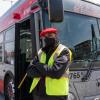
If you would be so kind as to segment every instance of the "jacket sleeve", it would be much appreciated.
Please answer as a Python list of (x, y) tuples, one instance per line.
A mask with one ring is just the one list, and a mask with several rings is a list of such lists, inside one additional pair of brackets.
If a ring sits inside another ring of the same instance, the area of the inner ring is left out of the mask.
[(69, 56), (70, 58), (69, 51), (65, 49), (64, 49), (60, 55), (60, 56), (57, 57), (54, 62), (53, 66), (50, 67), (49, 65), (49, 68), (47, 64), (37, 63), (36, 65), (36, 69), (40, 72), (42, 76), (48, 76), (54, 78), (59, 78), (64, 74), (65, 70), (67, 70), (69, 68), (68, 64), (69, 66), (68, 62), (69, 64)]

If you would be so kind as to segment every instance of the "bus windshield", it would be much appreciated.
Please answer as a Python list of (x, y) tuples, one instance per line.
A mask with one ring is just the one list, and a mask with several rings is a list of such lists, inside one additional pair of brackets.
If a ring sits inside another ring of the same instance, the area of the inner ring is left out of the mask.
[(69, 47), (71, 50), (73, 54), (73, 61), (77, 61), (81, 62), (90, 60), (94, 60), (94, 59), (98, 58), (97, 52), (100, 52), (100, 34), (98, 29), (97, 22), (96, 18), (88, 17), (89, 16), (79, 15), (74, 13), (64, 12), (64, 21), (60, 23), (52, 23), (52, 26), (57, 28), (59, 30), (58, 33), (58, 37), (61, 43)]

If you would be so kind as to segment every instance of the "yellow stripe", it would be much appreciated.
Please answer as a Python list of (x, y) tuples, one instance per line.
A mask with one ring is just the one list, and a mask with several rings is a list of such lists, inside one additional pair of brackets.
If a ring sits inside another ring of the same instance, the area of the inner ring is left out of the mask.
[(37, 84), (40, 80), (40, 78), (34, 78), (32, 82), (32, 83), (29, 93), (31, 93), (34, 88), (35, 88)]
[(70, 63), (72, 60), (72, 54), (71, 50), (69, 50), (70, 56)]

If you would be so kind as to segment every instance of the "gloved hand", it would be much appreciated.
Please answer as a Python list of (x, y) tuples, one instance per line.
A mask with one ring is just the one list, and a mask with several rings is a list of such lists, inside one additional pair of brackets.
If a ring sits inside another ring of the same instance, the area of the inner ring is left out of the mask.
[(39, 60), (37, 56), (35, 56), (31, 63), (35, 65), (38, 61), (39, 63)]
[(31, 66), (30, 69), (27, 70), (27, 76), (32, 78), (35, 77), (39, 77), (40, 75), (39, 71), (36, 69), (36, 66), (35, 68), (33, 64), (32, 68)]
[(37, 70), (36, 65), (39, 61), (38, 57), (35, 57), (30, 63), (27, 69), (27, 73), (28, 77), (33, 77), (31, 78), (35, 77), (39, 77), (40, 76), (40, 72)]
[(35, 64), (39, 62), (39, 60), (37, 56), (35, 57), (34, 58), (30, 63), (27, 69), (28, 70), (35, 65), (37, 65)]

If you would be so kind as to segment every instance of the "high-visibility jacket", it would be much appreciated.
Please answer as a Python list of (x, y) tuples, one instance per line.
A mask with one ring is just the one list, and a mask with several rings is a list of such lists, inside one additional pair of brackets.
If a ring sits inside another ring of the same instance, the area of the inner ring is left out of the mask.
[[(69, 74), (69, 69), (67, 69), (63, 75), (58, 79), (55, 79), (48, 76), (45, 77), (46, 94), (49, 95), (55, 95), (58, 96), (56, 95), (61, 96), (68, 95), (69, 89), (69, 76), (68, 78)], [(71, 51), (66, 47), (64, 45), (60, 44), (59, 45), (55, 51), (53, 53), (50, 58), (48, 62), (48, 67), (52, 67), (54, 63), (54, 61), (61, 53), (65, 48), (69, 51), (70, 56), (70, 60), (71, 62), (72, 55)], [(40, 63), (44, 63), (45, 65), (46, 61), (46, 53), (44, 52), (40, 49), (38, 53), (39, 59), (40, 59)], [(38, 78), (34, 78), (30, 89), (30, 94), (34, 88), (35, 88), (38, 83), (40, 79), (40, 77)]]

